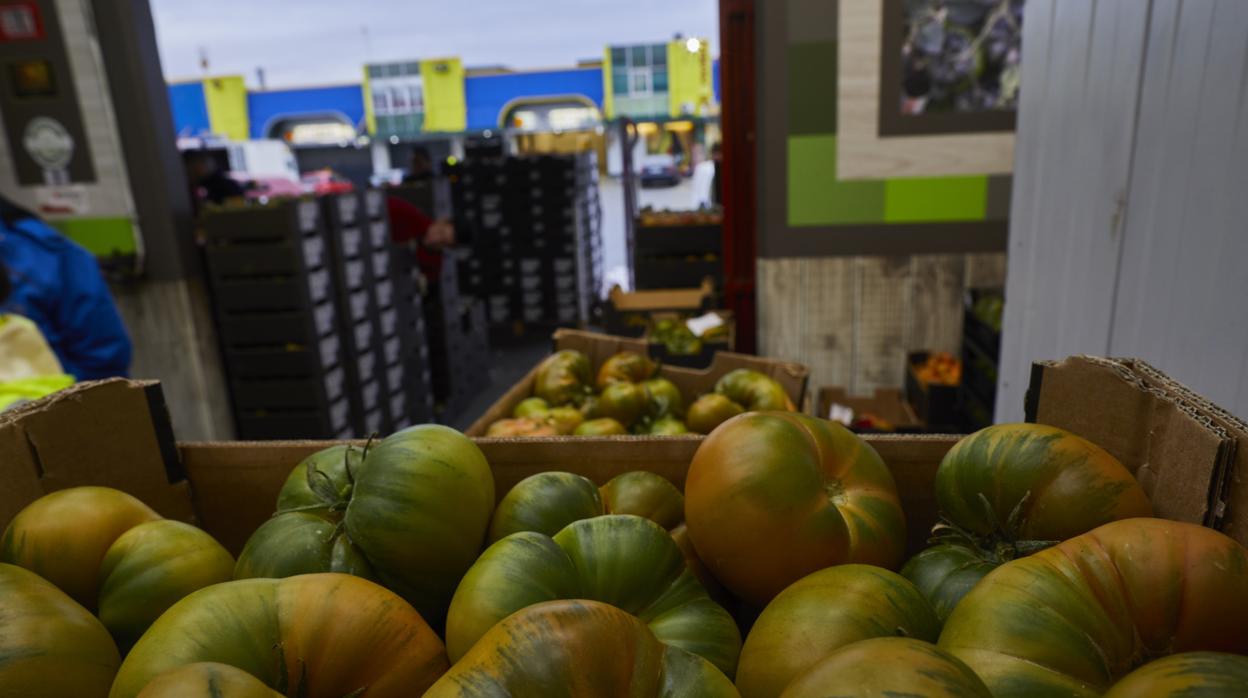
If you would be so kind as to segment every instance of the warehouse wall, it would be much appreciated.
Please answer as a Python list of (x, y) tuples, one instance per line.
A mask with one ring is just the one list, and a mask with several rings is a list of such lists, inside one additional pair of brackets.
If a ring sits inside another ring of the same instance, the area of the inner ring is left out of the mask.
[(1013, 201), (1008, 284), (997, 420), (1019, 420), (1032, 361), (1083, 353), (1142, 358), (1241, 417), (1248, 416), (1248, 244), (1248, 3), (1239, 0), (1028, 0), (1024, 40), (1026, 51), (1017, 143), (1016, 194)]
[[(759, 4), (759, 186), (758, 335), (761, 354), (804, 362), (812, 369), (812, 387), (836, 385), (858, 392), (903, 385), (906, 351), (927, 349), (957, 352), (961, 344), (963, 294), (966, 288), (1004, 286), (1004, 252), (1011, 187), (1009, 175), (991, 174), (1010, 167), (998, 161), (1013, 150), (1009, 133), (992, 135), (981, 145), (998, 160), (991, 166), (981, 157), (982, 174), (970, 174), (965, 161), (941, 157), (943, 137), (908, 137), (920, 146), (903, 151), (916, 156), (896, 161), (886, 178), (848, 178), (841, 174), (838, 152), (845, 136), (838, 127), (846, 122), (846, 89), (879, 81), (879, 67), (864, 60), (845, 66), (846, 44), (863, 44), (879, 37), (880, 0), (786, 0)], [(977, 135), (958, 135), (957, 148), (979, 148)]]

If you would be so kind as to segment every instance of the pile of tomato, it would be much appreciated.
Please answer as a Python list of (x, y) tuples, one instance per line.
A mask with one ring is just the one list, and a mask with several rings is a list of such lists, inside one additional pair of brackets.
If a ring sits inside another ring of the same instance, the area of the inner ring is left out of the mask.
[(601, 484), (569, 472), (538, 472), (496, 498), (492, 469), (476, 443), (445, 426), (415, 426), (361, 449), (343, 444), (312, 455), (293, 470), (276, 500), (274, 515), (253, 534), (236, 561), (204, 531), (165, 519), (122, 491), (91, 487), (62, 490), (33, 502), (10, 523), (0, 539), (0, 696), (81, 698), (431, 696), (715, 697), (1056, 696), (1162, 697), (1243, 695), (1248, 677), (1248, 551), (1229, 537), (1202, 526), (1153, 518), (1149, 499), (1129, 470), (1098, 446), (1060, 429), (1037, 425), (998, 425), (965, 437), (942, 459), (932, 493), (941, 513), (929, 547), (908, 557), (905, 510), (892, 471), (870, 444), (835, 423), (785, 411), (749, 411), (722, 422), (697, 448), (682, 488), (651, 472), (628, 472)]
[(794, 411), (796, 407), (782, 386), (765, 374), (747, 369), (733, 370), (720, 378), (712, 391), (698, 397), (686, 408), (686, 397), (673, 382), (659, 375), (659, 366), (648, 357), (634, 352), (622, 352), (607, 358), (593, 377), (590, 357), (576, 350), (562, 350), (545, 359), (535, 371), (533, 395), (515, 406), (511, 418), (495, 421), (486, 432), (488, 437), (588, 436), (708, 434), (725, 421), (746, 411), (779, 410)]

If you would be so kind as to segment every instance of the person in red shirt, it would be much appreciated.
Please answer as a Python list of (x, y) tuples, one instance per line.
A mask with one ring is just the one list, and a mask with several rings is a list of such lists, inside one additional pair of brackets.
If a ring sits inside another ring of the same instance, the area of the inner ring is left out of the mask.
[(433, 220), (416, 206), (402, 199), (392, 196), (387, 198), (391, 227), (391, 236), (394, 241), (402, 243), (417, 242), (417, 262), (422, 272), (429, 281), (437, 281), (440, 275), (443, 248), (455, 245), (455, 229), (448, 220)]

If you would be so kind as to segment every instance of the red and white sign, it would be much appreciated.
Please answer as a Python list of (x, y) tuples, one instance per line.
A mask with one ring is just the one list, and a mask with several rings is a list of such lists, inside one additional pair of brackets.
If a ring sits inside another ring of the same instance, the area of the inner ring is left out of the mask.
[(0, 42), (10, 42), (40, 40), (46, 37), (37, 4), (33, 2), (0, 2)]

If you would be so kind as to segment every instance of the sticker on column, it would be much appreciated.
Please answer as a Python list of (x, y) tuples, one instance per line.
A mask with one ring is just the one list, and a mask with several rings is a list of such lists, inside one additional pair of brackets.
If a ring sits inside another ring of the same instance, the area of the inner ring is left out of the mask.
[(25, 127), (22, 144), (33, 161), (43, 169), (45, 183), (49, 185), (65, 185), (71, 183), (67, 168), (72, 159), (75, 148), (75, 141), (66, 128), (58, 121), (49, 117), (42, 116), (32, 119)]
[(38, 209), (41, 214), (48, 216), (81, 216), (90, 213), (90, 204), (86, 187), (79, 185), (51, 186), (36, 188), (35, 195)]

